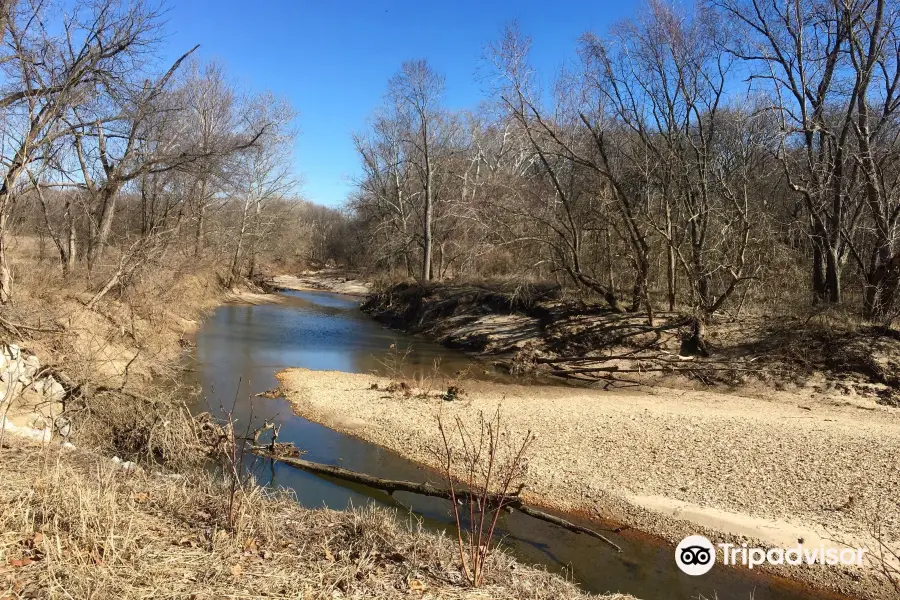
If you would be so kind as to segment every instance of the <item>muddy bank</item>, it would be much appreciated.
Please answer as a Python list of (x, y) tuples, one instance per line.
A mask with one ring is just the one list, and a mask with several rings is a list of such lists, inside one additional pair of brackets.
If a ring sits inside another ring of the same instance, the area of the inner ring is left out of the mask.
[(745, 316), (738, 321), (724, 315), (710, 320), (699, 348), (692, 318), (683, 314), (656, 312), (651, 325), (644, 313), (613, 313), (604, 305), (565, 298), (561, 290), (551, 284), (524, 288), (506, 285), (428, 284), (403, 283), (375, 291), (364, 304), (362, 309), (384, 324), (478, 355), (515, 374), (539, 374), (614, 385), (661, 385), (683, 389), (707, 389), (765, 398), (774, 389), (816, 398), (897, 406), (900, 401), (900, 331), (861, 324), (848, 324), (827, 313), (791, 317)]
[[(900, 543), (900, 510), (895, 499), (900, 495), (900, 479), (894, 465), (900, 442), (900, 423), (891, 408), (861, 411), (857, 406), (805, 401), (802, 406), (781, 396), (768, 401), (709, 393), (662, 390), (647, 394), (466, 382), (460, 401), (442, 401), (438, 390), (427, 397), (385, 391), (391, 381), (373, 376), (290, 369), (279, 374), (284, 390), (300, 415), (380, 445), (427, 465), (438, 468), (434, 451), (440, 446), (436, 417), (459, 418), (474, 427), (480, 411), (491, 412), (499, 405), (512, 436), (520, 436), (530, 429), (539, 436), (529, 459), (527, 499), (551, 507), (613, 519), (675, 542), (690, 534), (704, 533), (716, 543), (728, 541), (793, 548), (801, 539), (809, 546), (877, 546), (871, 535), (876, 515), (886, 543), (896, 549)], [(887, 598), (895, 595), (870, 564), (862, 570), (850, 567), (777, 567), (771, 571), (826, 589), (866, 598)]]

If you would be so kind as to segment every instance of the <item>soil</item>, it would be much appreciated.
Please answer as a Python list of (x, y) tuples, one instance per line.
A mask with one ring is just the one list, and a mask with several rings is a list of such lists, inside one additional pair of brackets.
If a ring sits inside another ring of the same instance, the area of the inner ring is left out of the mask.
[[(690, 534), (705, 534), (716, 543), (729, 541), (767, 547), (795, 547), (800, 539), (808, 546), (867, 547), (874, 552), (882, 542), (896, 551), (900, 546), (900, 480), (895, 461), (900, 444), (900, 413), (888, 407), (817, 398), (798, 400), (795, 394), (771, 391), (767, 399), (661, 388), (613, 392), (553, 386), (526, 386), (473, 382), (431, 382), (432, 392), (423, 394), (375, 376), (290, 369), (278, 374), (287, 397), (300, 415), (390, 449), (421, 463), (439, 469), (441, 446), (437, 418), (452, 424), (457, 416), (470, 428), (478, 425), (479, 416), (500, 409), (508, 437), (519, 439), (531, 430), (538, 437), (529, 454), (526, 496), (530, 502), (618, 521), (675, 542)], [(896, 591), (877, 575), (877, 565), (869, 561), (865, 567), (769, 567), (770, 571), (826, 589), (866, 598), (896, 598)], [(452, 383), (463, 390), (456, 401), (446, 401), (441, 390)], [(871, 534), (880, 526), (880, 541)]]
[(745, 316), (738, 320), (723, 314), (707, 322), (702, 348), (691, 341), (695, 320), (687, 315), (665, 312), (655, 313), (652, 326), (644, 313), (614, 313), (603, 305), (564, 297), (560, 289), (548, 285), (524, 288), (500, 285), (446, 284), (399, 284), (373, 293), (362, 307), (373, 317), (389, 325), (483, 357), (514, 374), (546, 375), (612, 386), (660, 385), (683, 389), (706, 389), (765, 398), (774, 389), (815, 398), (838, 397), (847, 401), (900, 406), (900, 330), (850, 322), (847, 317), (824, 311), (796, 316)]

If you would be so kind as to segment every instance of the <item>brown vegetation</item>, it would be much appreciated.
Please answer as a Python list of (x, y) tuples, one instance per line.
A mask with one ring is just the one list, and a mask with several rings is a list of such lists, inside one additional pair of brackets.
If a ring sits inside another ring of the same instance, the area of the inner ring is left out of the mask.
[[(422, 531), (416, 523), (399, 524), (392, 512), (370, 509), (343, 512), (303, 509), (288, 495), (252, 486), (239, 496), (233, 528), (228, 526), (227, 492), (222, 483), (200, 472), (187, 477), (125, 470), (94, 454), (26, 446), (14, 440), (0, 451), (0, 594), (11, 597), (70, 598), (219, 598), (241, 593), (257, 597), (368, 598), (408, 598), (410, 593), (437, 593), (443, 598), (475, 597), (462, 582), (454, 557), (454, 546), (448, 538)], [(485, 592), (494, 598), (572, 599), (587, 597), (573, 585), (547, 573), (518, 565), (503, 552), (489, 555), (490, 568), (485, 571)]]

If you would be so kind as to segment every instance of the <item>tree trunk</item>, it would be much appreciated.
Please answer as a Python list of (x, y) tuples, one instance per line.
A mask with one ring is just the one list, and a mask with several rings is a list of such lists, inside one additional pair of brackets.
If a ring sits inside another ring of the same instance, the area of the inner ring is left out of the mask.
[(690, 330), (683, 340), (679, 353), (681, 356), (701, 356), (706, 357), (710, 354), (709, 349), (705, 342), (705, 338), (706, 328), (704, 318), (695, 316), (689, 319), (688, 324)]
[(815, 305), (827, 302), (828, 294), (826, 279), (824, 239), (819, 235), (815, 233), (812, 237), (812, 249), (813, 253), (812, 262), (812, 281), (813, 303)]
[[(59, 253), (61, 267), (64, 275), (68, 272), (69, 262), (69, 258), (67, 254), (67, 246), (63, 245), (62, 241), (59, 236), (54, 230), (50, 219), (48, 206), (42, 189), (35, 179), (32, 179), (38, 198), (40, 202), (44, 219), (46, 231), (50, 236), (54, 243)], [(40, 235), (41, 241), (41, 256), (40, 261), (43, 262), (44, 258), (44, 231), (42, 230)], [(69, 200), (67, 195), (66, 206), (66, 217), (67, 223), (69, 218)]]
[(667, 298), (669, 311), (674, 311), (676, 302), (676, 254), (674, 244), (674, 228), (672, 216), (672, 209), (667, 195), (666, 194), (665, 205), (665, 225), (666, 249), (667, 253), (666, 257), (667, 263)]
[(119, 188), (119, 184), (113, 184), (102, 188), (101, 195), (102, 202), (100, 206), (98, 218), (96, 220), (97, 228), (88, 245), (88, 266), (90, 270), (102, 256), (103, 250), (108, 240), (111, 230), (116, 207)]
[(640, 309), (640, 305), (648, 298), (649, 291), (648, 287), (649, 279), (650, 264), (645, 255), (636, 258), (636, 269), (634, 285), (632, 291), (632, 295), (631, 312), (636, 312)]
[(833, 304), (840, 304), (842, 300), (841, 279), (841, 267), (838, 252), (835, 248), (830, 247), (826, 254), (826, 287), (828, 295), (828, 301)]
[(237, 244), (231, 265), (230, 274), (227, 286), (231, 286), (234, 281), (240, 274), (240, 261), (243, 250), (243, 244), (246, 231), (247, 219), (250, 206), (251, 199), (249, 196), (245, 201), (242, 214)]
[(883, 260), (867, 279), (864, 301), (864, 314), (867, 319), (874, 321), (880, 321), (889, 318), (895, 302), (897, 291), (900, 286), (900, 252), (887, 260)]
[(258, 251), (262, 233), (261, 228), (261, 203), (258, 198), (255, 203), (254, 230), (251, 240), (251, 245), (249, 253), (249, 260), (248, 279), (252, 280), (256, 273)]
[[(400, 491), (451, 500), (455, 498), (460, 501), (476, 501), (481, 497), (479, 491), (455, 490), (437, 488), (426, 482), (422, 483), (408, 481), (384, 479), (338, 467), (309, 461), (293, 456), (280, 454), (272, 451), (270, 447), (252, 446), (251, 451), (258, 455), (290, 466), (297, 469), (328, 476), (386, 491), (390, 494)], [(526, 505), (516, 493), (505, 496), (489, 495), (488, 500), (491, 506), (505, 506), (523, 513), (533, 518), (548, 522), (573, 532), (588, 535), (601, 541), (618, 551), (622, 551), (621, 547), (596, 531)]]
[(201, 182), (200, 200), (197, 212), (197, 223), (195, 232), (194, 249), (194, 256), (198, 257), (201, 255), (204, 243), (204, 237), (205, 233), (204, 229), (205, 223), (206, 197), (207, 183), (205, 178)]
[(426, 185), (426, 200), (425, 213), (424, 232), (423, 281), (430, 281), (432, 276), (431, 269), (433, 240), (432, 239), (433, 203), (432, 190), (432, 175), (430, 166), (427, 166)]
[(8, 222), (6, 212), (0, 213), (0, 304), (6, 304), (10, 302), (12, 295), (12, 274), (8, 263), (7, 244), (7, 233)]

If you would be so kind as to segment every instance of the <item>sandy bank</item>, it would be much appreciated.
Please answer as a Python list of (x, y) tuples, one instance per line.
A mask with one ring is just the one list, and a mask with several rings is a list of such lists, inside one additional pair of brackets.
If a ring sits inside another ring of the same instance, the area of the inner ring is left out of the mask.
[(325, 291), (354, 296), (367, 296), (371, 291), (371, 284), (361, 280), (352, 278), (336, 272), (320, 271), (308, 271), (297, 276), (289, 275), (279, 275), (270, 279), (270, 284), (277, 288), (300, 291)]
[[(704, 532), (715, 542), (757, 540), (767, 546), (793, 546), (801, 539), (808, 545), (874, 544), (870, 534), (873, 515), (878, 514), (888, 543), (896, 549), (900, 540), (900, 478), (895, 467), (900, 441), (900, 417), (889, 409), (862, 410), (854, 405), (804, 399), (802, 403), (753, 399), (719, 394), (658, 389), (643, 393), (607, 392), (556, 387), (532, 387), (466, 382), (464, 398), (454, 402), (386, 393), (387, 380), (375, 376), (290, 369), (278, 374), (286, 394), (301, 415), (383, 446), (420, 462), (436, 466), (432, 450), (440, 445), (435, 421), (439, 414), (474, 424), (480, 411), (492, 411), (499, 405), (511, 434), (520, 436), (530, 429), (538, 435), (529, 463), (529, 500), (614, 519), (676, 542), (688, 534)], [(877, 579), (872, 569), (779, 567), (776, 571), (827, 589), (873, 598), (891, 598), (896, 594)]]
[(654, 385), (685, 390), (702, 389), (767, 399), (774, 388), (809, 397), (837, 396), (872, 406), (878, 404), (900, 406), (900, 332), (882, 327), (834, 323), (825, 316), (778, 317), (746, 315), (739, 320), (721, 316), (708, 320), (704, 342), (708, 357), (697, 346), (690, 317), (676, 312), (656, 312), (652, 325), (642, 312), (613, 313), (602, 303), (565, 297), (560, 288), (547, 284), (524, 290), (505, 282), (485, 283), (447, 282), (416, 283), (403, 282), (373, 291), (361, 308), (384, 324), (479, 356), (515, 374), (541, 374), (591, 382), (603, 381), (629, 385)]
[(257, 305), (279, 303), (284, 303), (284, 297), (277, 294), (248, 291), (246, 290), (234, 289), (226, 292), (223, 301), (227, 303), (238, 304)]

